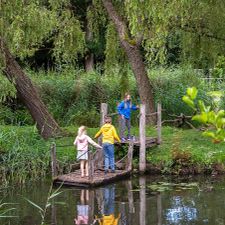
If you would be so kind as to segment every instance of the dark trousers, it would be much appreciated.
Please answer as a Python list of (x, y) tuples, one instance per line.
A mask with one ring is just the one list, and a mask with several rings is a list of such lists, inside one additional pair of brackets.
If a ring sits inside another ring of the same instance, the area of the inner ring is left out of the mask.
[(130, 132), (131, 124), (130, 119), (127, 119), (123, 117), (123, 119), (121, 116), (120, 121), (120, 136), (121, 138), (125, 138), (125, 132), (127, 127), (128, 135), (127, 133), (127, 138), (130, 138)]

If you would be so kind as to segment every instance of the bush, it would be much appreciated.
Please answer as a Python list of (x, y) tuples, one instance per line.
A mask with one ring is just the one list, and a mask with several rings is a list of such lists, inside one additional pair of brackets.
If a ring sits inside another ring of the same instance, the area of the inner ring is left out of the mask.
[[(121, 82), (121, 76), (115, 69), (115, 74), (109, 75), (102, 75), (97, 72), (86, 73), (80, 70), (69, 70), (59, 73), (52, 71), (46, 73), (42, 71), (38, 72), (29, 71), (27, 72), (38, 87), (41, 96), (54, 118), (58, 121), (61, 126), (76, 125), (84, 124), (93, 127), (99, 126), (100, 112), (100, 104), (107, 101), (109, 108), (109, 113), (116, 112), (116, 106), (121, 100), (121, 94), (128, 88), (132, 96), (134, 104), (140, 104), (140, 99), (138, 95), (135, 78), (131, 70), (128, 70), (126, 76), (128, 80), (128, 87), (124, 87), (124, 80)], [(197, 71), (187, 66), (179, 66), (181, 67), (159, 68), (149, 69), (148, 72), (153, 88), (156, 103), (161, 101), (163, 110), (163, 119), (167, 119), (169, 113), (178, 115), (182, 113), (189, 115), (192, 113), (189, 107), (186, 106), (181, 99), (186, 92), (187, 87), (194, 86), (198, 88), (199, 92), (198, 96), (206, 102), (208, 97), (204, 93), (215, 88), (223, 90), (225, 86), (225, 83), (208, 83), (203, 80)], [(0, 108), (0, 123), (29, 125), (34, 123), (25, 108), (17, 110), (13, 112), (7, 107)], [(138, 125), (136, 116), (139, 112), (134, 112), (132, 119), (132, 125)], [(117, 121), (115, 116), (114, 122)], [(222, 104), (225, 105), (225, 100)]]

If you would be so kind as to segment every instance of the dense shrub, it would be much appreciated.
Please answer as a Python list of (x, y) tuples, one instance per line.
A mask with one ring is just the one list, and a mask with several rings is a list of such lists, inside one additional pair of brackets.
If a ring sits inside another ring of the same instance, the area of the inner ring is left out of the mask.
[[(78, 125), (83, 124), (91, 127), (95, 127), (99, 125), (100, 114), (100, 102), (107, 102), (109, 106), (109, 113), (116, 112), (116, 105), (121, 101), (121, 95), (124, 91), (124, 81), (121, 81), (121, 75), (116, 72), (110, 76), (103, 75), (97, 72), (86, 73), (80, 70), (73, 70), (71, 69), (60, 73), (50, 71), (46, 73), (42, 71), (38, 72), (28, 71), (27, 72), (38, 87), (41, 96), (43, 100), (48, 107), (50, 111), (61, 126), (74, 125)], [(199, 91), (198, 97), (207, 101), (205, 93), (210, 90), (215, 89), (224, 89), (225, 83), (220, 81), (208, 83), (203, 80), (200, 73), (187, 66), (186, 67), (168, 68), (161, 68), (149, 69), (148, 73), (151, 80), (154, 91), (155, 98), (155, 102), (162, 102), (164, 120), (169, 113), (179, 115), (180, 113), (191, 114), (190, 109), (185, 105), (181, 99), (185, 93), (188, 86), (196, 86)], [(6, 105), (0, 109), (0, 122), (7, 124), (33, 124), (32, 120), (25, 108), (21, 109), (12, 110)], [(139, 99), (135, 79), (131, 71), (128, 71), (126, 75), (128, 80), (129, 88), (134, 103), (140, 104), (140, 97)], [(132, 121), (133, 124), (137, 124), (137, 120), (136, 116), (139, 112), (135, 112)]]

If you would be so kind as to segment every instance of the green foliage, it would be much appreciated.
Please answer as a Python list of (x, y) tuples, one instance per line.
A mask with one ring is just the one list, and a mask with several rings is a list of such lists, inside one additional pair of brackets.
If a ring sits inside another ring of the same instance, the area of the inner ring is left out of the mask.
[[(38, 75), (34, 73), (31, 77), (39, 87), (39, 90), (43, 100), (46, 104), (56, 120), (60, 122), (61, 125), (70, 125), (74, 124), (79, 125), (87, 125), (93, 127), (99, 126), (100, 116), (99, 112), (101, 103), (106, 102), (109, 104), (109, 113), (113, 113), (116, 112), (116, 104), (121, 101), (121, 93), (118, 89), (118, 78), (115, 76), (101, 76), (98, 72), (86, 73), (81, 73), (78, 71), (71, 71), (66, 74), (48, 73), (47, 75), (41, 72)], [(135, 104), (137, 93), (134, 79), (132, 74), (128, 74), (128, 79), (131, 86), (130, 91), (134, 99)], [(76, 75), (76, 80), (74, 79)]]
[(10, 83), (8, 79), (0, 73), (0, 103), (5, 102), (8, 96), (9, 97), (15, 98), (16, 96), (16, 91), (15, 86), (11, 83)]
[(1, 126), (0, 139), (0, 157), (1, 167), (0, 165), (1, 174), (0, 179), (6, 179), (8, 183), (11, 180), (21, 183), (28, 179), (35, 179), (39, 178), (43, 176), (48, 172), (50, 155), (49, 157), (49, 148), (47, 143), (39, 136), (35, 127), (28, 127), (30, 128), (22, 127), (7, 127)]
[(223, 56), (218, 56), (217, 61), (213, 70), (212, 75), (215, 78), (224, 78), (225, 72), (225, 57)]
[[(27, 69), (27, 73), (38, 87), (41, 97), (51, 113), (61, 126), (66, 126), (74, 124), (79, 125), (84, 124), (91, 127), (97, 127), (99, 124), (99, 119), (100, 103), (107, 102), (109, 106), (109, 113), (116, 113), (116, 106), (122, 99), (125, 92), (129, 91), (132, 97), (132, 101), (136, 104), (140, 104), (137, 90), (136, 81), (131, 70), (128, 66), (120, 68), (116, 68), (112, 70), (110, 76), (101, 74), (96, 71), (90, 73), (86, 73), (81, 70), (76, 70), (66, 67), (60, 72), (50, 71), (46, 72), (42, 71), (36, 72)], [(155, 102), (161, 102), (163, 109), (163, 119), (167, 119), (169, 114), (174, 114), (178, 115), (182, 113), (189, 115), (193, 112), (184, 102), (180, 101), (186, 90), (191, 85), (195, 85), (198, 89), (198, 96), (207, 103), (209, 98), (204, 91), (212, 91), (211, 86), (204, 82), (196, 71), (189, 66), (181, 66), (167, 68), (157, 67), (148, 71), (154, 91)], [(22, 107), (12, 110), (10, 102), (6, 101), (1, 104), (5, 107), (0, 108), (0, 123), (11, 124), (29, 125), (33, 124), (31, 116), (28, 114), (26, 109)], [(138, 124), (137, 115), (139, 111), (134, 111), (132, 118), (132, 124)], [(224, 84), (220, 82), (220, 89), (225, 88)], [(225, 104), (225, 99), (222, 99), (221, 106)], [(19, 105), (13, 98), (12, 103)]]
[(185, 115), (189, 115), (192, 111), (184, 103), (180, 101), (187, 87), (191, 84), (196, 85), (199, 89), (199, 95), (205, 99), (204, 91), (203, 93), (202, 90), (208, 88), (203, 82), (197, 74), (196, 71), (189, 66), (182, 66), (178, 67), (172, 67), (168, 68), (156, 67), (153, 71), (153, 69), (149, 70), (149, 75), (154, 90), (155, 98), (155, 102), (162, 102), (162, 107), (165, 111), (163, 116), (164, 119), (168, 117), (168, 114), (174, 114), (178, 115), (183, 112)]
[(196, 106), (194, 102), (197, 96), (197, 89), (194, 87), (187, 89), (187, 94), (183, 97), (183, 101), (189, 105), (193, 109), (197, 110), (197, 107), (199, 108), (197, 114), (192, 117), (192, 121), (193, 120), (197, 121), (205, 125), (207, 125), (209, 130), (204, 131), (202, 135), (212, 138), (215, 144), (221, 141), (224, 141), (225, 137), (225, 130), (224, 132), (225, 124), (225, 112), (224, 110), (219, 108), (221, 99), (222, 95), (223, 97), (223, 92), (217, 91), (209, 92), (209, 94), (212, 98), (212, 102), (211, 105), (207, 106), (206, 105), (203, 101), (199, 100), (198, 105)]
[[(104, 65), (106, 73), (105, 71), (105, 73), (112, 76), (113, 75), (115, 75), (115, 68), (119, 68), (119, 65), (123, 64), (123, 61), (125, 61), (121, 58), (125, 58), (124, 52), (123, 51), (120, 46), (117, 32), (116, 32), (114, 24), (111, 21), (107, 26), (106, 38), (105, 57), (105, 61)], [(122, 59), (122, 63), (121, 61)]]
[(67, 0), (59, 1), (43, 1), (29, 0), (28, 2), (20, 1), (16, 1), (9, 0), (1, 4), (1, 15), (0, 19), (1, 29), (1, 37), (3, 37), (12, 53), (17, 57), (23, 59), (28, 56), (32, 56), (39, 47), (42, 46), (43, 42), (53, 42), (53, 55), (58, 62), (63, 63), (67, 63), (75, 61), (77, 59), (78, 55), (84, 53), (84, 33), (82, 32), (80, 23), (69, 8), (71, 2)]
[(82, 54), (84, 51), (85, 36), (83, 31), (81, 29), (80, 21), (75, 18), (70, 10), (64, 10), (60, 16), (58, 18), (58, 24), (57, 28), (58, 32), (58, 35), (54, 36), (54, 54), (53, 54), (55, 57), (57, 62), (70, 63), (77, 59), (78, 58), (78, 54)]

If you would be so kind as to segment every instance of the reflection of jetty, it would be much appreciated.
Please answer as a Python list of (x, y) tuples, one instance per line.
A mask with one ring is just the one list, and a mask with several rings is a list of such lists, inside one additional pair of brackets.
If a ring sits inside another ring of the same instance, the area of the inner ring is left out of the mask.
[[(56, 150), (56, 146), (54, 143), (51, 147), (51, 157), (52, 173), (53, 179), (55, 183), (62, 183), (65, 185), (86, 187), (91, 186), (98, 186), (104, 184), (106, 184), (125, 177), (130, 175), (132, 171), (132, 167), (133, 153), (134, 147), (139, 148), (139, 168), (140, 172), (145, 172), (146, 166), (146, 149), (161, 143), (161, 105), (158, 103), (157, 112), (149, 114), (145, 114), (145, 105), (141, 105), (140, 109), (139, 120), (139, 134), (140, 138), (135, 138), (135, 140), (127, 141), (120, 144), (128, 146), (128, 152), (126, 156), (119, 160), (116, 164), (117, 169), (116, 169), (115, 173), (104, 173), (103, 166), (103, 155), (102, 150), (97, 149), (96, 153), (89, 152), (89, 158), (88, 156), (89, 164), (89, 177), (80, 177), (80, 170), (77, 170), (68, 174), (58, 175), (57, 167)], [(145, 122), (147, 116), (155, 116), (157, 119), (157, 137), (146, 137), (146, 132), (145, 134), (146, 126)], [(101, 108), (101, 125), (103, 124), (104, 118), (107, 114), (107, 104), (102, 103)], [(98, 141), (101, 142), (101, 140)]]

